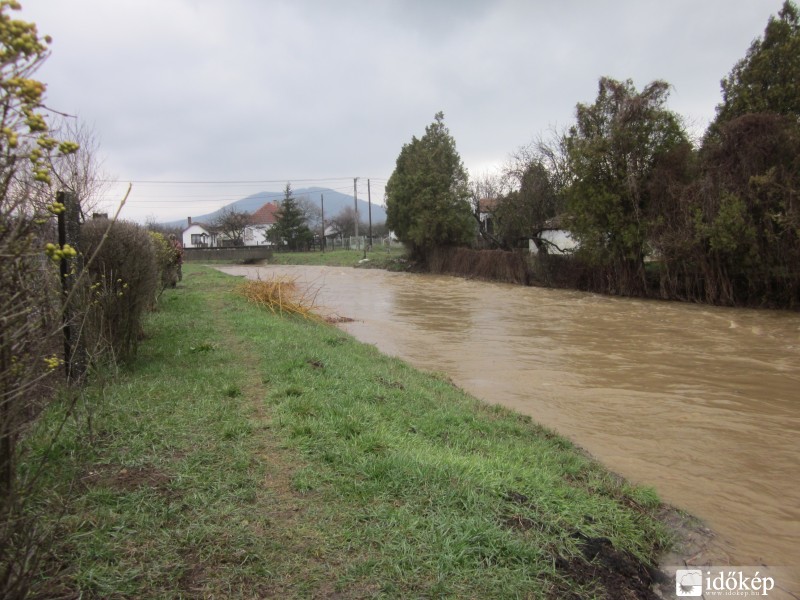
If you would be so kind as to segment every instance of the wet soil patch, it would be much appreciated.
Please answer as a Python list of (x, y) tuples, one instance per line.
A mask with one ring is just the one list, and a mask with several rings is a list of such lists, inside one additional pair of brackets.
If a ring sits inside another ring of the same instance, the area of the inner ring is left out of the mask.
[[(654, 593), (651, 587), (658, 574), (629, 553), (617, 550), (609, 539), (601, 537), (589, 537), (577, 532), (573, 537), (580, 538), (581, 556), (568, 558), (556, 557), (555, 562), (556, 568), (562, 576), (582, 586), (597, 586), (607, 599), (619, 599), (655, 600), (659, 597)], [(566, 590), (558, 590), (554, 597), (573, 600), (580, 600), (580, 597)]]
[[(630, 553), (618, 550), (608, 538), (587, 536), (578, 530), (570, 534), (577, 540), (581, 555), (567, 558), (557, 555), (554, 558), (556, 569), (564, 580), (570, 581), (582, 588), (596, 589), (601, 597), (616, 600), (649, 600), (658, 598), (651, 588), (654, 581), (661, 579), (659, 572), (643, 563)], [(520, 514), (515, 511), (507, 512), (501, 516), (501, 522), (507, 527), (521, 531), (527, 531), (534, 528), (545, 531), (553, 527), (546, 518), (537, 516), (536, 506), (528, 496), (515, 491), (508, 491), (503, 496), (504, 500), (514, 505), (524, 507), (529, 514)], [(555, 586), (550, 598), (562, 600), (581, 600), (581, 596), (576, 594), (574, 585)], [(586, 520), (591, 523), (592, 518), (587, 515)]]
[(172, 488), (170, 476), (153, 466), (149, 465), (134, 467), (125, 467), (121, 465), (109, 464), (99, 464), (91, 467), (80, 479), (81, 484), (86, 488), (99, 487), (108, 487), (122, 491), (131, 492), (143, 489), (150, 489), (165, 497), (172, 497), (176, 495), (176, 491)]

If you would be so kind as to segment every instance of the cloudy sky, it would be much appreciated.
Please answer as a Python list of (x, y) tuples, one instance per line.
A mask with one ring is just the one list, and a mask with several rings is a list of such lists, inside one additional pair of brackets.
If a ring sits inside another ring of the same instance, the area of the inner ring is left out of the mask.
[[(123, 218), (166, 220), (205, 213), (256, 191), (279, 191), (287, 180), (296, 188), (318, 185), (353, 193), (353, 177), (359, 177), (358, 195), (364, 198), (369, 177), (373, 201), (383, 201), (383, 188), (403, 144), (420, 135), (441, 109), (470, 175), (480, 175), (503, 163), (512, 151), (551, 129), (571, 124), (576, 103), (595, 100), (598, 77), (631, 78), (638, 89), (657, 78), (674, 85), (669, 106), (684, 117), (691, 131), (701, 134), (720, 99), (719, 83), (780, 8), (782, 0), (307, 0), (23, 0), (19, 17), (37, 23), (40, 33), (53, 36), (52, 54), (36, 77), (48, 84), (47, 105), (78, 117), (96, 133), (108, 178), (134, 184)], [(105, 197), (109, 203), (120, 196), (120, 185), (110, 185)]]

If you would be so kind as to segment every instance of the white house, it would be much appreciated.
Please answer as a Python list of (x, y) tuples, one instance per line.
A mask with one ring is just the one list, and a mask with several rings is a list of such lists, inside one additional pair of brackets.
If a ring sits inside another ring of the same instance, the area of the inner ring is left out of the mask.
[(217, 232), (210, 226), (206, 224), (197, 222), (193, 223), (191, 217), (188, 217), (188, 226), (182, 231), (182, 242), (184, 248), (194, 248), (217, 247)]
[(499, 202), (498, 198), (484, 198), (479, 200), (478, 205), (478, 215), (480, 226), (480, 230), (487, 233), (492, 234), (494, 233), (494, 212), (496, 209)]
[(266, 203), (251, 215), (249, 223), (245, 228), (243, 237), (244, 245), (249, 246), (272, 245), (266, 238), (266, 234), (277, 221), (276, 214), (279, 208), (276, 203)]

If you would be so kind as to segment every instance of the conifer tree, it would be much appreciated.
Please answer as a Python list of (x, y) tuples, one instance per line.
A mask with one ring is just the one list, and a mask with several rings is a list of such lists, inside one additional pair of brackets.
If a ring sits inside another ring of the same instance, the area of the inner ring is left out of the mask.
[(267, 239), (289, 250), (299, 250), (307, 248), (313, 239), (313, 235), (306, 222), (306, 217), (293, 196), (290, 183), (287, 183), (284, 192), (284, 197), (276, 214), (276, 224), (266, 233)]

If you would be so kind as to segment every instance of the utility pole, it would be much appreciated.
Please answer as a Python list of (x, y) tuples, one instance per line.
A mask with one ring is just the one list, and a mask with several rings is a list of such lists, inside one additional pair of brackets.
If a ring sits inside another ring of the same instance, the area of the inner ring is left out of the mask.
[(324, 196), (321, 192), (320, 196), (321, 206), (321, 225), (322, 229), (321, 242), (321, 249), (324, 254), (325, 251), (325, 240), (326, 242), (325, 233), (325, 229), (324, 206)]
[(354, 181), (354, 197), (355, 219), (355, 232), (356, 244), (358, 244), (359, 226), (359, 219), (357, 199), (357, 182), (359, 178), (355, 176)]
[(370, 183), (370, 179), (368, 179), (368, 207), (369, 229), (369, 245), (370, 251), (372, 248), (372, 230), (371, 207), (371, 198)]

